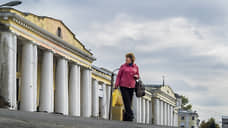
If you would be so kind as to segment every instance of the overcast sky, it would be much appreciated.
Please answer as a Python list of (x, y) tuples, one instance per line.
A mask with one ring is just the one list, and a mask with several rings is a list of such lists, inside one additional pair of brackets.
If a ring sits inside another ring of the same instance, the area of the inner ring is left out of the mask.
[(61, 20), (75, 33), (77, 38), (89, 49), (91, 49), (97, 59), (95, 63), (98, 66), (102, 66), (111, 70), (121, 65), (124, 61), (124, 53), (131, 52), (135, 53), (137, 59), (136, 62), (139, 66), (141, 76), (144, 82), (148, 84), (157, 84), (161, 83), (162, 76), (166, 76), (166, 84), (170, 85), (175, 92), (187, 96), (194, 107), (198, 112), (202, 121), (214, 116), (219, 122), (222, 115), (228, 115), (228, 102), (227, 97), (228, 83), (228, 17), (227, 0), (131, 0), (38, 0), (23, 0), (24, 3), (16, 8), (22, 11), (31, 12), (35, 14), (53, 17)]

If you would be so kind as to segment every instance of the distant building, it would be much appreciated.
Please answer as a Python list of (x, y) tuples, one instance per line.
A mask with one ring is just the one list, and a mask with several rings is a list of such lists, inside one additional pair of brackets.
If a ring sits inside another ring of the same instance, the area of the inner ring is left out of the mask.
[(178, 126), (181, 128), (199, 128), (199, 124), (200, 120), (197, 118), (199, 117), (197, 112), (196, 111), (186, 110), (179, 110), (178, 115)]
[(228, 128), (228, 116), (222, 116), (222, 128)]
[(176, 109), (179, 110), (181, 109), (182, 102), (182, 98), (179, 94), (175, 93), (176, 101)]
[[(146, 111), (146, 116), (149, 110), (149, 115), (150, 116), (146, 117), (146, 122), (158, 125), (171, 126), (178, 126), (177, 121), (178, 123), (178, 118), (176, 106), (176, 99), (175, 94), (169, 85), (145, 85), (147, 91), (146, 96), (145, 96), (142, 98), (136, 98), (136, 102), (134, 103), (139, 104), (134, 106), (140, 106), (135, 110), (137, 110), (136, 115), (137, 122), (144, 122), (145, 119), (144, 118), (145, 114), (141, 114), (142, 113), (137, 111), (140, 111), (142, 108), (142, 112), (144, 113), (144, 106), (148, 106), (146, 105), (140, 105), (140, 103), (145, 104), (143, 103), (147, 103), (149, 107), (148, 111)], [(148, 117), (150, 119), (147, 121)]]

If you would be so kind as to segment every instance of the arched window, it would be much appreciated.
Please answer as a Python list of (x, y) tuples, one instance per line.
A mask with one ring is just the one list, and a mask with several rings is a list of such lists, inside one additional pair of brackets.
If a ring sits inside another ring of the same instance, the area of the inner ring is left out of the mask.
[(60, 27), (58, 27), (57, 30), (57, 36), (61, 38), (62, 36), (62, 32)]

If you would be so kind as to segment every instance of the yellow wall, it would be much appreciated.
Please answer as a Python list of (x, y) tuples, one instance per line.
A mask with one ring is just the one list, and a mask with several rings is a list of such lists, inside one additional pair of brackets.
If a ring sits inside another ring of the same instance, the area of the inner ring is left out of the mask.
[[(155, 97), (160, 99), (174, 106), (176, 106), (176, 101), (175, 100), (171, 100), (170, 98), (166, 96), (167, 95), (171, 97), (174, 99), (176, 99), (175, 94), (171, 88), (167, 85), (164, 85), (166, 86), (162, 86), (162, 87), (158, 89), (162, 92), (164, 92), (162, 93), (161, 93), (158, 91), (157, 91), (154, 93)], [(164, 93), (166, 94), (166, 95), (163, 94)]]
[[(29, 13), (26, 14), (17, 10), (13, 9), (9, 9), (11, 10), (9, 11), (17, 14), (23, 17), (34, 24), (35, 24), (41, 28), (42, 28), (47, 31), (55, 35), (57, 34), (57, 28), (60, 27), (62, 31), (62, 39), (67, 42), (82, 50), (87, 53), (91, 55), (92, 55), (79, 41), (80, 40), (77, 40), (75, 36), (67, 27), (62, 21), (49, 17), (43, 16), (39, 16)], [(1, 10), (3, 10), (2, 8)]]
[[(196, 127), (197, 126), (197, 122), (198, 118), (196, 115), (188, 114), (183, 114), (183, 115), (179, 115), (178, 118), (178, 125), (180, 126), (182, 123), (183, 122), (186, 126), (185, 122), (186, 124), (186, 120), (188, 117), (188, 125), (189, 127), (194, 126)], [(196, 119), (192, 120), (192, 116), (196, 117), (194, 118)], [(181, 119), (182, 117), (183, 116), (185, 117), (184, 120)]]
[(165, 93), (172, 97), (173, 98), (175, 98), (175, 95), (173, 91), (170, 87), (171, 86), (166, 85), (162, 87), (161, 86), (160, 90)]

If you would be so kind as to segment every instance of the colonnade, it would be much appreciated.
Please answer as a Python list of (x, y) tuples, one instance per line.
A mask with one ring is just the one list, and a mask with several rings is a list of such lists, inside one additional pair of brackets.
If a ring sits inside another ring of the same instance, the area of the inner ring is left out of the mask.
[(153, 124), (152, 123), (152, 104), (151, 100), (147, 99), (143, 97), (139, 98), (134, 95), (133, 100), (133, 110), (135, 118), (135, 121), (139, 123)]
[[(17, 45), (18, 41), (17, 37), (14, 33), (8, 32), (1, 32), (0, 45), (0, 78), (1, 88), (0, 93), (10, 104), (9, 108), (15, 110), (19, 109), (23, 111), (41, 111), (51, 113), (60, 113), (65, 115), (69, 115), (87, 117), (98, 117), (100, 113), (101, 113), (102, 117), (106, 119), (108, 118), (108, 109), (110, 98), (110, 86), (102, 82), (103, 89), (102, 94), (103, 92), (102, 102), (103, 106), (99, 106), (99, 84), (100, 82), (92, 78), (92, 70), (77, 64), (61, 56), (56, 54), (50, 50), (42, 49), (42, 53), (38, 55), (39, 47), (35, 43), (28, 40), (23, 40), (21, 44), (21, 53), (17, 50)], [(17, 60), (20, 58), (17, 58), (18, 54), (21, 54), (21, 65), (20, 67), (21, 71), (20, 82), (20, 102), (18, 105), (17, 96), (17, 85), (16, 81), (17, 77)], [(38, 73), (38, 67), (38, 63), (40, 63), (40, 73)], [(99, 107), (103, 107), (102, 111), (103, 112), (99, 112)], [(40, 79), (38, 83), (38, 81), (38, 74)], [(39, 88), (37, 87), (39, 82)]]
[(135, 117), (135, 122), (141, 123), (152, 124), (162, 125), (169, 126), (174, 126), (175, 118), (176, 118), (174, 114), (174, 106), (171, 105), (159, 99), (154, 99), (146, 97), (136, 98), (138, 97), (134, 96), (133, 101), (133, 109)]
[(174, 110), (174, 106), (170, 105), (169, 103), (165, 102), (162, 100), (156, 98), (155, 100), (154, 98), (154, 124), (160, 125), (173, 126), (174, 126), (175, 119), (173, 118), (175, 118), (174, 113), (175, 115)]
[[(103, 82), (96, 79), (92, 78), (93, 71), (89, 68), (84, 67), (65, 58), (49, 50), (45, 49), (40, 50), (38, 46), (33, 42), (24, 39), (21, 44), (21, 51), (18, 51), (17, 45), (18, 41), (17, 36), (11, 32), (1, 32), (0, 41), (0, 89), (0, 96), (4, 97), (7, 102), (9, 102), (9, 108), (14, 110), (31, 111), (41, 111), (51, 113), (60, 113), (66, 115), (89, 117), (101, 117), (108, 120), (110, 97), (110, 86)], [(133, 107), (136, 122), (150, 124), (152, 123), (160, 125), (174, 126), (176, 123), (177, 117), (174, 113), (174, 106), (159, 99), (154, 99), (146, 97), (138, 98), (134, 94)], [(21, 54), (21, 62), (20, 67), (21, 73), (20, 78), (20, 82), (16, 82), (17, 76), (18, 54)], [(20, 104), (17, 100), (18, 84), (20, 84)], [(38, 54), (39, 50), (43, 53)], [(38, 74), (38, 66), (40, 71)], [(40, 68), (38, 65), (40, 62)], [(39, 82), (37, 81), (39, 76)]]

